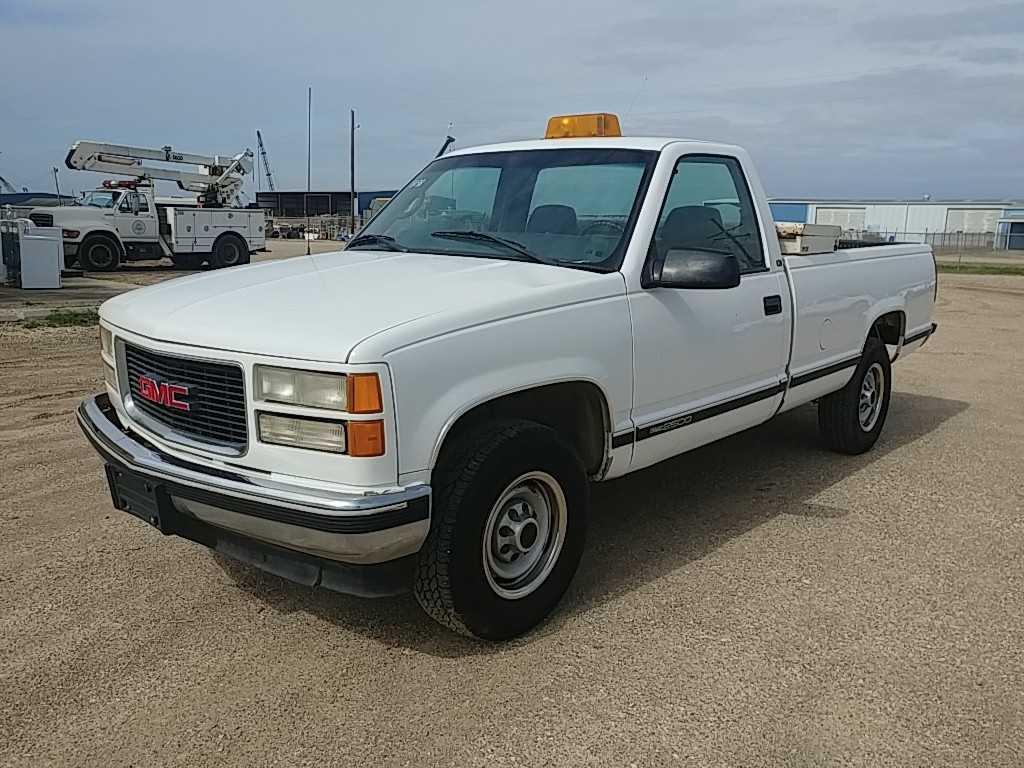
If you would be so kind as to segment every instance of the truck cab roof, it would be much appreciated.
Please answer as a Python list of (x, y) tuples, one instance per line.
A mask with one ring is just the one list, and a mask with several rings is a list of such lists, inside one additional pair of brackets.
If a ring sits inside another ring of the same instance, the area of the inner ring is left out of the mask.
[(717, 152), (726, 151), (732, 153), (742, 153), (741, 147), (698, 139), (663, 137), (580, 137), (578, 138), (543, 139), (508, 142), (470, 147), (451, 151), (444, 156), (452, 156), (496, 152), (565, 149), (583, 149), (610, 148), (655, 151), (660, 151), (671, 144), (680, 143), (693, 143), (715, 148)]

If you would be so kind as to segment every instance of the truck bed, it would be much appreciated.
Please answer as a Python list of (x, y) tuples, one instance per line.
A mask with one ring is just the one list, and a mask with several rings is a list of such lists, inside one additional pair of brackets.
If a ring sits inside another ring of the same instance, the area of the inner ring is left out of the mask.
[[(930, 246), (922, 244), (872, 244), (868, 245), (848, 245), (830, 253), (784, 257), (795, 298), (795, 315), (791, 373), (795, 376), (858, 356), (864, 346), (864, 330), (886, 313), (896, 311), (904, 312), (904, 337), (910, 338), (931, 327), (931, 314), (936, 284), (935, 266)], [(823, 395), (845, 382), (825, 376), (818, 385), (803, 387), (802, 402)], [(787, 400), (787, 408), (799, 403)]]

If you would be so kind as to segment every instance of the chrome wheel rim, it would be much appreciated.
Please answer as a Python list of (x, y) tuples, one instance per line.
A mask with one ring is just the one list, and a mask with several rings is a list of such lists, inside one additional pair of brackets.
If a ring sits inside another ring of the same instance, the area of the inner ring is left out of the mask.
[(885, 381), (882, 366), (878, 363), (873, 363), (866, 372), (863, 379), (859, 397), (858, 412), (859, 423), (863, 431), (870, 432), (876, 424), (880, 415), (882, 407), (882, 399)]
[(488, 516), (483, 539), (483, 567), (489, 585), (500, 597), (511, 600), (520, 599), (534, 592), (550, 574), (556, 563), (564, 542), (567, 522), (567, 506), (564, 494), (558, 482), (546, 472), (536, 471), (524, 474), (512, 481), (499, 496)]

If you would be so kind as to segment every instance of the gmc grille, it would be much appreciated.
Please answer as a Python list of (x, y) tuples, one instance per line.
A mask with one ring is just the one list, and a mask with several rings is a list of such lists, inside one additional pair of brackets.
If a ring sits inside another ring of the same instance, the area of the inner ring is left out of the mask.
[[(185, 358), (162, 354), (125, 344), (124, 350), (129, 389), (134, 407), (150, 418), (186, 437), (202, 442), (230, 448), (242, 453), (247, 445), (247, 421), (243, 375), (240, 366)], [(187, 388), (187, 394), (176, 397), (176, 403), (187, 403), (188, 411), (141, 396), (140, 377), (145, 377), (156, 383)]]
[(52, 214), (38, 213), (29, 213), (29, 218), (36, 227), (52, 227), (54, 219)]

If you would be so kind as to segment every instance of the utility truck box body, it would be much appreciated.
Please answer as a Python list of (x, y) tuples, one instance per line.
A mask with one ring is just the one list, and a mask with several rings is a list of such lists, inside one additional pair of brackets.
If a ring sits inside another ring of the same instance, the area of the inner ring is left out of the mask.
[(265, 248), (265, 213), (258, 209), (212, 209), (176, 206), (163, 208), (169, 230), (168, 242), (175, 253), (188, 253), (209, 254), (213, 252), (218, 237), (227, 232), (233, 232), (242, 237), (253, 252)]

